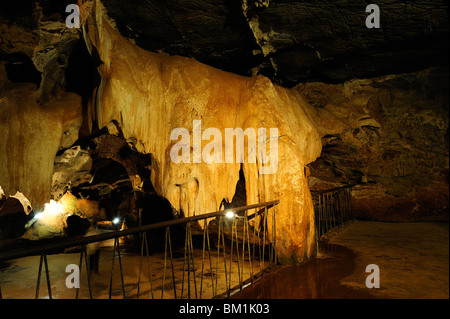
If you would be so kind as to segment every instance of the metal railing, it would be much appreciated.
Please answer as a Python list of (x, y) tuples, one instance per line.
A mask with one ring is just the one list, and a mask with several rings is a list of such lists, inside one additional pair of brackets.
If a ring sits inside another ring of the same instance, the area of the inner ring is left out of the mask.
[(352, 201), (352, 184), (323, 191), (311, 191), (315, 212), (315, 217), (316, 233), (319, 240), (324, 238), (335, 230), (339, 230), (343, 226), (354, 219), (354, 213)]
[[(50, 300), (56, 296), (52, 292), (52, 274), (49, 259), (64, 256), (68, 248), (80, 247), (78, 260), (79, 278), (85, 266), (84, 277), (88, 284), (75, 288), (74, 298), (83, 298), (79, 292), (83, 289), (85, 298), (110, 298), (119, 294), (124, 298), (142, 298), (144, 293), (142, 288), (145, 281), (147, 286), (145, 294), (152, 298), (200, 298), (229, 297), (232, 289), (241, 289), (258, 278), (270, 267), (277, 264), (275, 206), (280, 202), (276, 200), (263, 203), (235, 208), (126, 229), (108, 232), (90, 236), (62, 240), (48, 244), (42, 247), (0, 252), (0, 262), (10, 262), (19, 263), (25, 257), (36, 258), (40, 255), (34, 298), (39, 299), (42, 273), (44, 267), (48, 297)], [(92, 277), (101, 275), (92, 273), (94, 266), (87, 252), (88, 245), (113, 240), (111, 257), (101, 259), (102, 263), (109, 259), (112, 263), (100, 267), (103, 279), (109, 279), (95, 285), (103, 288), (95, 291)], [(164, 251), (159, 254), (149, 254), (149, 248), (152, 244), (148, 239), (147, 234), (159, 229), (164, 229)], [(174, 226), (184, 226), (184, 251), (175, 256), (171, 232)], [(132, 234), (140, 243), (140, 253), (127, 253), (120, 239), (127, 238)], [(0, 279), (0, 298), (7, 298), (7, 289), (11, 284), (4, 273)], [(145, 258), (147, 263), (147, 275), (144, 275), (143, 264)], [(119, 267), (120, 283), (112, 278), (117, 278), (117, 261)], [(127, 276), (126, 271), (134, 267), (133, 274)], [(133, 278), (133, 284), (126, 283), (126, 278)], [(120, 289), (113, 290), (113, 284), (120, 285)], [(106, 296), (105, 281), (109, 283)], [(127, 258), (129, 267), (123, 265)], [(203, 221), (203, 227), (199, 227), (199, 221)], [(197, 239), (194, 246), (193, 236)], [(59, 274), (57, 278), (66, 278)], [(199, 237), (203, 241), (199, 245)], [(136, 277), (137, 262), (138, 268)]]

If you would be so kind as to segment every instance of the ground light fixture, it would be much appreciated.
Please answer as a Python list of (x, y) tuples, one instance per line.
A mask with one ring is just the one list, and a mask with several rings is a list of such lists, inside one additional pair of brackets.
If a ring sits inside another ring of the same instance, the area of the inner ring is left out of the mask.
[(225, 217), (226, 217), (230, 219), (234, 218), (235, 217), (235, 213), (233, 211), (229, 210), (225, 213)]
[(35, 214), (34, 217), (35, 219), (39, 219), (43, 217), (44, 215), (44, 213), (43, 212), (39, 212)]

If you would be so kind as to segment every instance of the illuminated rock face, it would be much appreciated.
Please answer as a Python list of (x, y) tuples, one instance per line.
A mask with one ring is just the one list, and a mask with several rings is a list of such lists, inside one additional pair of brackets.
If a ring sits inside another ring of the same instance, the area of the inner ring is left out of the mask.
[(14, 194), (18, 191), (22, 192), (30, 201), (35, 210), (40, 209), (50, 199), (51, 183), (51, 177), (53, 173), (55, 155), (63, 145), (72, 145), (78, 138), (78, 131), (82, 122), (81, 97), (73, 93), (63, 93), (41, 104), (37, 102), (40, 93), (34, 84), (26, 83), (10, 83), (5, 79), (0, 100), (0, 181), (6, 196)]
[[(278, 128), (278, 136), (272, 136), (267, 142), (266, 154), (270, 155), (269, 143), (276, 139), (278, 143), (277, 169), (271, 174), (260, 174), (259, 170), (262, 160), (260, 152), (256, 156), (256, 163), (249, 163), (247, 157), (242, 164), (246, 185), (247, 204), (279, 199), (281, 203), (276, 207), (277, 245), (280, 262), (298, 262), (314, 254), (315, 240), (313, 205), (304, 171), (305, 164), (312, 162), (320, 154), (321, 146), (320, 138), (305, 111), (308, 106), (297, 92), (273, 85), (266, 77), (247, 78), (209, 67), (189, 58), (171, 57), (142, 50), (121, 36), (106, 17), (103, 7), (98, 1), (93, 13), (86, 22), (85, 38), (90, 51), (96, 50), (102, 63), (98, 68), (102, 78), (96, 101), (99, 127), (107, 126), (113, 120), (117, 121), (127, 139), (136, 139), (135, 146), (140, 152), (152, 154), (151, 181), (156, 191), (169, 200), (175, 209), (182, 210), (186, 216), (206, 213), (218, 210), (222, 198), (232, 199), (238, 181), (241, 164), (236, 160), (232, 163), (207, 163), (202, 160), (198, 163), (193, 163), (194, 135), (193, 123), (197, 120), (201, 121), (201, 132), (208, 128), (218, 128), (224, 140), (226, 128), (258, 129), (265, 128), (268, 135), (270, 128)], [(179, 140), (170, 140), (171, 132), (177, 128), (185, 128), (190, 134), (190, 163), (174, 163), (170, 158), (171, 149)], [(202, 150), (211, 141), (207, 139), (202, 142)], [(222, 141), (222, 151), (226, 147)]]

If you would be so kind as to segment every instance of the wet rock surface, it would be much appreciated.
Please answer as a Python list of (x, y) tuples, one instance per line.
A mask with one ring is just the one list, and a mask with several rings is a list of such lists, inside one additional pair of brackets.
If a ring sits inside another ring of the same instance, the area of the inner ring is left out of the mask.
[[(284, 266), (267, 275), (254, 284), (233, 295), (232, 298), (319, 299), (449, 299), (449, 261), (448, 256), (449, 232), (448, 223), (395, 223), (364, 221), (356, 221), (338, 233), (326, 243), (319, 246), (319, 253), (317, 257), (300, 266)], [(365, 272), (368, 264), (375, 264), (379, 267), (380, 281), (380, 288), (366, 288), (366, 279), (370, 272)]]
[(319, 248), (321, 252), (321, 257), (312, 259), (302, 266), (282, 266), (268, 274), (253, 285), (233, 295), (230, 299), (342, 299), (372, 299), (376, 297), (367, 291), (355, 290), (340, 284), (340, 280), (349, 275), (355, 270), (355, 253), (344, 246), (333, 244), (322, 244)]

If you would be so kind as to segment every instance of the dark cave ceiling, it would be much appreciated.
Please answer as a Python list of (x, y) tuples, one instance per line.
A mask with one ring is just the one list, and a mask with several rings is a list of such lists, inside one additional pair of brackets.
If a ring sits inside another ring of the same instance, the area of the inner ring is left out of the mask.
[[(228, 71), (244, 75), (263, 74), (280, 84), (289, 87), (301, 82), (317, 81), (336, 83), (355, 78), (366, 78), (386, 74), (409, 72), (448, 63), (448, 0), (409, 1), (403, 2), (391, 0), (377, 1), (381, 15), (381, 28), (368, 29), (364, 23), (368, 14), (364, 10), (371, 1), (354, 0), (321, 1), (277, 0), (136, 0), (132, 1), (114, 0), (101, 0), (123, 35), (134, 40), (136, 44), (147, 50), (192, 57), (206, 64)], [(23, 15), (30, 14), (34, 1), (20, 0), (0, 9), (14, 23), (30, 24), (29, 20), (23, 19)], [(75, 0), (43, 0), (39, 1), (45, 15), (50, 16), (54, 11), (65, 17), (64, 7)]]
[(250, 75), (255, 70), (286, 86), (306, 81), (340, 82), (353, 78), (361, 78), (393, 73), (407, 72), (442, 63), (448, 57), (448, 1), (442, 0), (400, 2), (391, 0), (376, 1), (380, 8), (381, 24), (380, 29), (368, 29), (365, 24), (367, 1), (357, 0), (317, 1), (221, 0), (138, 0), (132, 1), (102, 0), (111, 15), (117, 22), (122, 34), (135, 40), (138, 45), (152, 51), (158, 50), (175, 55), (189, 56), (212, 66), (239, 74)]

